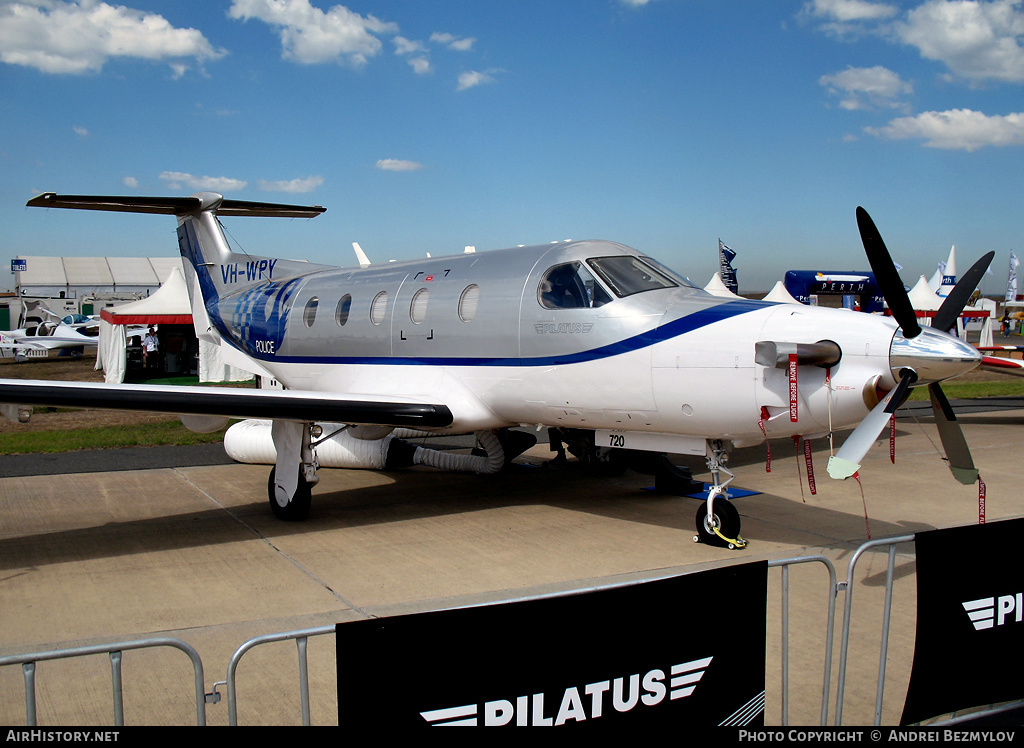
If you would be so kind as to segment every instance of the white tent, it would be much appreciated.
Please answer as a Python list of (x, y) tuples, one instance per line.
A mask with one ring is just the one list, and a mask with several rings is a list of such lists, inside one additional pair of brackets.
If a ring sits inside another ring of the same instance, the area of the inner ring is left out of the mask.
[(773, 302), (782, 303), (799, 304), (801, 303), (789, 293), (782, 281), (777, 281), (772, 290), (765, 296), (763, 300)]
[(908, 294), (914, 311), (937, 311), (941, 305), (943, 300), (931, 287), (927, 279), (922, 275), (915, 286), (911, 290)]
[(741, 297), (729, 290), (722, 280), (720, 273), (716, 272), (704, 290), (715, 296), (737, 299)]
[[(101, 313), (101, 319), (96, 369), (103, 369), (106, 382), (120, 383), (124, 381), (127, 359), (127, 342), (129, 326), (138, 326), (142, 329), (152, 325), (193, 325), (193, 318), (186, 283), (179, 267), (174, 267), (163, 284), (149, 297), (130, 303), (105, 309)], [(200, 341), (199, 346), (199, 378), (201, 382), (244, 381), (253, 378), (250, 373), (222, 364), (220, 346)]]

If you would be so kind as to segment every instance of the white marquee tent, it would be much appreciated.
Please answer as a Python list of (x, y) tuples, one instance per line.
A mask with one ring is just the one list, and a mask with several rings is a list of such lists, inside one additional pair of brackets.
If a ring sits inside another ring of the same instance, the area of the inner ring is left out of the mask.
[[(186, 283), (179, 267), (174, 267), (163, 284), (150, 297), (102, 310), (96, 367), (104, 371), (106, 383), (119, 383), (124, 381), (127, 362), (127, 343), (129, 326), (139, 326), (140, 331), (151, 325), (192, 325), (193, 321)], [(199, 381), (205, 382), (245, 381), (252, 378), (252, 374), (222, 363), (220, 346), (199, 340)]]

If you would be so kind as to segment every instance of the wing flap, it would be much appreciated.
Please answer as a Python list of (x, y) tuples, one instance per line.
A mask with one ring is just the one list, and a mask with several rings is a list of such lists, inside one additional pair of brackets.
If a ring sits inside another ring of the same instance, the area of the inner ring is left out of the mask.
[(201, 386), (165, 386), (0, 379), (0, 403), (158, 412), (191, 415), (207, 415), (232, 417), (383, 425), (419, 428), (438, 428), (450, 425), (454, 419), (450, 409), (442, 404), (376, 398), (340, 397), (330, 393), (288, 390), (264, 390)]

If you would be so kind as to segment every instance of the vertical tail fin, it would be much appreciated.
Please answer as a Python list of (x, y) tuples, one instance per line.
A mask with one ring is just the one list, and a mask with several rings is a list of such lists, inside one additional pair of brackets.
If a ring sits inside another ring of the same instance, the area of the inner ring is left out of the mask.
[(30, 207), (58, 208), (172, 215), (178, 219), (178, 238), (197, 336), (210, 342), (220, 343), (214, 331), (232, 337), (226, 328), (219, 309), (221, 295), (263, 283), (273, 278), (308, 273), (321, 267), (304, 263), (236, 254), (231, 251), (217, 216), (239, 216), (313, 218), (326, 211), (322, 206), (300, 206), (225, 199), (222, 195), (210, 192), (201, 192), (188, 197), (154, 197), (63, 195), (44, 193), (28, 201)]
[[(191, 295), (198, 290), (203, 299), (191, 298), (194, 311), (216, 305), (221, 292), (226, 286), (263, 280), (272, 276), (276, 260), (237, 255), (231, 252), (216, 216), (240, 216), (314, 218), (327, 210), (320, 206), (301, 206), (225, 199), (222, 195), (210, 192), (201, 192), (187, 197), (154, 197), (63, 195), (44, 193), (28, 201), (30, 207), (58, 208), (172, 215), (178, 218), (178, 240)], [(307, 271), (317, 267), (303, 264), (302, 268)]]

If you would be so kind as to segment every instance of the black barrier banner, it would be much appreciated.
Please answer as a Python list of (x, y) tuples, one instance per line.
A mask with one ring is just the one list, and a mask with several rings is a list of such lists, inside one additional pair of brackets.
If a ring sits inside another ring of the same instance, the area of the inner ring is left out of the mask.
[(340, 726), (395, 728), (448, 725), (509, 726), (617, 725), (673, 722), (677, 725), (763, 725), (767, 562), (756, 562), (616, 588), (547, 598), (338, 624), (336, 631)]
[(1024, 651), (1024, 582), (1021, 578), (1019, 541), (1024, 528), (1024, 518), (992, 523), (918, 533), (915, 538), (916, 546), (918, 591), (916, 641), (914, 660), (901, 724), (912, 724), (960, 710), (1024, 698), (1024, 680), (1020, 673), (1020, 653)]

